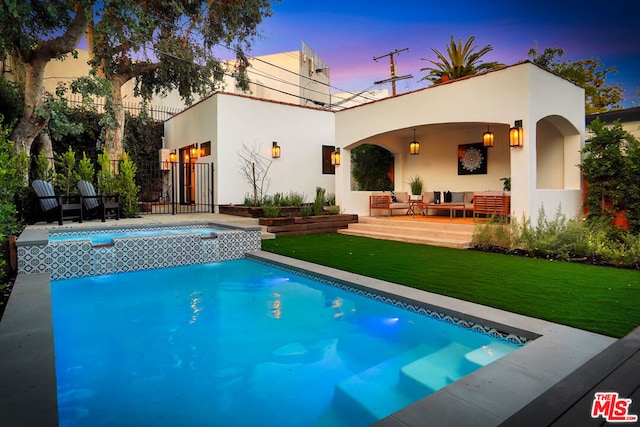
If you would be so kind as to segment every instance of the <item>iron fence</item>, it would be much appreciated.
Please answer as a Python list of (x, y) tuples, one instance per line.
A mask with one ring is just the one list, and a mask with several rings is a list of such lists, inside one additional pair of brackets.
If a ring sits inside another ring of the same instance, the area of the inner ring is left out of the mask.
[(214, 212), (214, 197), (213, 190), (214, 168), (213, 164), (207, 163), (181, 162), (139, 162), (136, 177), (137, 183), (140, 187), (139, 199), (142, 214), (169, 214), (192, 213), (207, 213)]
[[(139, 188), (138, 197), (141, 214), (170, 214), (193, 213), (214, 213), (214, 167), (212, 163), (146, 161), (137, 161), (136, 165), (137, 169), (135, 180)], [(111, 173), (115, 176), (118, 172), (120, 160), (111, 160)], [(50, 168), (54, 167), (54, 160), (49, 158)]]

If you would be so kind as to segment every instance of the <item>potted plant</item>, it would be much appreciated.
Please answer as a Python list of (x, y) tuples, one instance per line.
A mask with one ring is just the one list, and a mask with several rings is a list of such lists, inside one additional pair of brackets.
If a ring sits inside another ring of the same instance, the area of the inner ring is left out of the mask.
[(408, 183), (410, 187), (411, 193), (412, 195), (417, 197), (421, 196), (423, 188), (423, 183), (422, 179), (418, 176), (415, 176), (410, 178)]
[(511, 178), (509, 177), (505, 177), (500, 179), (502, 182), (503, 180), (503, 191), (504, 193), (512, 191), (511, 190)]

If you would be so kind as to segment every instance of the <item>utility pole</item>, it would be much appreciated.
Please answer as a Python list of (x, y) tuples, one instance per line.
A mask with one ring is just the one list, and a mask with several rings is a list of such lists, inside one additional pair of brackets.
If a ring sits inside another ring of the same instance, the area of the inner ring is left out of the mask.
[(397, 49), (384, 55), (373, 57), (373, 60), (377, 62), (379, 58), (380, 59), (389, 56), (390, 60), (390, 64), (391, 78), (385, 80), (374, 82), (374, 84), (380, 84), (390, 82), (392, 83), (392, 95), (395, 96), (396, 94), (396, 86), (395, 82), (399, 80), (409, 79), (413, 77), (412, 75), (398, 76), (396, 74), (396, 67), (394, 59), (394, 55), (396, 55), (404, 51), (408, 51), (408, 48), (400, 49), (400, 50)]

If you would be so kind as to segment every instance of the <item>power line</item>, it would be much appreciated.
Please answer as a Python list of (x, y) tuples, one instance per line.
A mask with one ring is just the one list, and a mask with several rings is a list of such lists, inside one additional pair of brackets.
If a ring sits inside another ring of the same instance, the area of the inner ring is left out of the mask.
[(394, 59), (394, 55), (398, 55), (404, 51), (408, 51), (408, 48), (398, 50), (397, 48), (396, 50), (388, 53), (374, 58), (372, 59), (377, 62), (379, 58), (380, 59), (389, 56), (390, 60), (390, 64), (391, 78), (379, 81), (373, 84), (381, 84), (389, 82), (393, 83), (392, 84), (392, 95), (395, 96), (396, 94), (396, 81), (401, 80), (408, 79), (414, 77), (411, 75), (397, 76), (396, 71), (396, 65)]
[[(253, 60), (261, 62), (273, 67), (303, 78), (320, 85), (323, 85), (341, 92), (344, 92), (357, 97), (363, 93), (371, 89), (370, 88), (357, 94), (355, 92), (349, 91), (336, 87), (324, 82), (309, 77), (277, 65), (267, 61), (258, 57), (248, 57), (249, 60)], [(175, 29), (181, 28), (175, 23), (154, 15), (154, 18), (165, 23), (166, 24), (171, 26)], [(219, 46), (235, 53), (235, 49), (225, 44), (218, 42), (213, 44), (213, 46)], [(203, 45), (205, 44), (203, 40), (204, 36), (197, 30), (194, 30), (190, 33), (195, 36), (199, 36)], [(365, 96), (360, 96), (367, 101), (375, 101), (375, 98), (369, 98)], [(298, 85), (298, 88), (308, 90), (312, 90), (305, 87)], [(299, 98), (304, 99), (306, 98), (298, 96)], [(272, 76), (273, 80), (277, 78)], [(181, 50), (181, 47), (177, 48)]]

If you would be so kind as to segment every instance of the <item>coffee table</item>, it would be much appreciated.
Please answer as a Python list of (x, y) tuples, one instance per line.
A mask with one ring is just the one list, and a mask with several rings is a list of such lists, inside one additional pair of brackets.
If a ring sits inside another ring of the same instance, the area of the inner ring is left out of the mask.
[(420, 205), (425, 211), (425, 215), (428, 216), (428, 209), (441, 210), (449, 210), (450, 216), (451, 219), (455, 217), (456, 210), (463, 210), (463, 218), (466, 218), (465, 203), (424, 203)]

